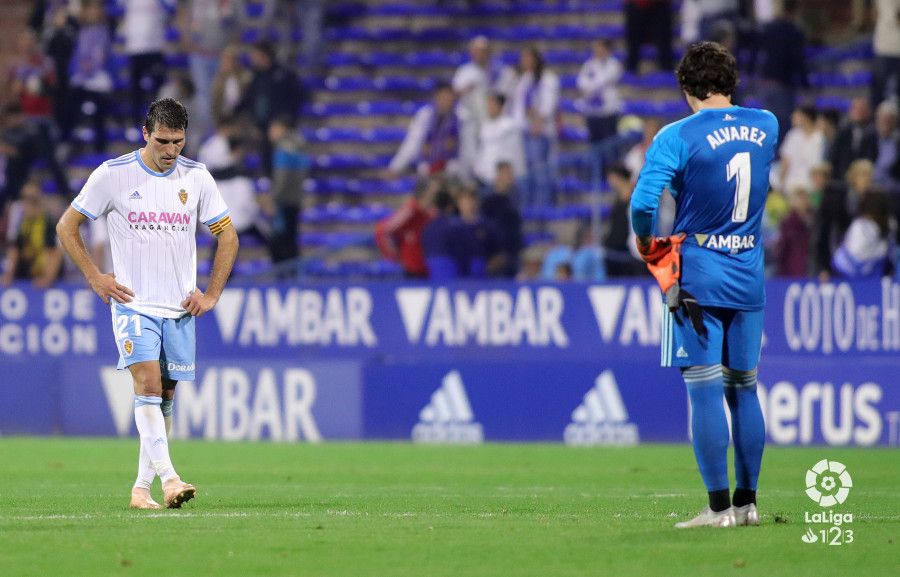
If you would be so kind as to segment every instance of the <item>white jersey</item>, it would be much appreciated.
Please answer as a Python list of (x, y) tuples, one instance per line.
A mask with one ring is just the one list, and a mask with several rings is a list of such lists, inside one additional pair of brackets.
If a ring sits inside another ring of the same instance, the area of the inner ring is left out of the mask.
[(198, 221), (214, 229), (218, 222), (223, 227), (230, 212), (221, 196), (214, 180), (204, 165), (179, 156), (171, 169), (164, 173), (155, 172), (146, 166), (140, 156), (140, 150), (105, 162), (92, 173), (71, 206), (93, 221), (106, 214), (114, 271), (117, 282), (131, 289), (136, 294), (128, 307), (148, 315), (177, 319), (187, 313), (180, 304), (196, 286), (196, 229)]

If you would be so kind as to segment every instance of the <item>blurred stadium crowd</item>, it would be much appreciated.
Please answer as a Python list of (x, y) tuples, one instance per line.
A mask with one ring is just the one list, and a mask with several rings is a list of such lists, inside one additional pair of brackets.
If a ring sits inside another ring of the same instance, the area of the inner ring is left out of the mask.
[[(736, 103), (772, 109), (781, 122), (779, 162), (773, 171), (763, 237), (771, 275), (857, 278), (895, 274), (900, 203), (900, 130), (897, 123), (900, 82), (900, 0), (829, 2), (825, 0), (447, 0), (443, 1), (201, 0), (11, 0), (0, 7), (6, 33), (0, 41), (6, 84), (0, 96), (0, 230), (4, 244), (2, 283), (24, 278), (44, 287), (69, 275), (55, 241), (54, 222), (93, 168), (103, 161), (142, 146), (143, 113), (151, 99), (168, 95), (185, 102), (191, 115), (186, 154), (208, 165), (228, 203), (243, 244), (234, 275), (258, 279), (299, 277), (591, 279), (643, 274), (631, 247), (628, 202), (649, 144), (662, 125), (689, 113), (672, 73), (683, 46), (700, 39), (718, 40), (736, 53), (743, 77)], [(105, 224), (100, 220), (87, 231), (95, 258), (109, 268)], [(670, 228), (675, 202), (665, 195), (657, 232)], [(208, 271), (211, 238), (200, 232), (201, 275)]]

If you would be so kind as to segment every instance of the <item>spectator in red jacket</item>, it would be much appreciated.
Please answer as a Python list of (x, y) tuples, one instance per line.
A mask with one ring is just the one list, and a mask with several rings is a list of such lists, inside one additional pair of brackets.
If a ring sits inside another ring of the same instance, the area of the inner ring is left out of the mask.
[(426, 226), (434, 217), (432, 198), (441, 185), (439, 180), (433, 179), (420, 183), (414, 194), (393, 214), (377, 223), (375, 230), (375, 239), (380, 251), (385, 258), (401, 264), (407, 278), (428, 278), (428, 272), (422, 245), (422, 234)]

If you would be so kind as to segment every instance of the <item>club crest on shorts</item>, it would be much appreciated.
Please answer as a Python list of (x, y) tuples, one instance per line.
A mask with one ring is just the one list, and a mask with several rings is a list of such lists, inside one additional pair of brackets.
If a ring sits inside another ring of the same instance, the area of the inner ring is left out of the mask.
[(188, 198), (188, 194), (186, 190), (182, 188), (179, 192), (179, 198), (182, 204), (185, 206)]
[(133, 346), (133, 341), (129, 339), (124, 339), (123, 344), (124, 356), (130, 356), (133, 352), (134, 344)]

